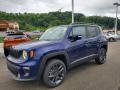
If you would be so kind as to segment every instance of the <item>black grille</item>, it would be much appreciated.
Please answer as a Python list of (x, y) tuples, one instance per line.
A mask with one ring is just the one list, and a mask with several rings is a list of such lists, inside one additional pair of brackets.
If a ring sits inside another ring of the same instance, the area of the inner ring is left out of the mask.
[(17, 59), (20, 58), (20, 57), (22, 53), (22, 51), (21, 50), (17, 50), (12, 48), (10, 48), (10, 56), (11, 56)]
[(11, 72), (13, 74), (16, 76), (18, 75), (17, 69), (14, 67), (12, 66), (14, 65), (8, 64), (7, 66), (8, 68)]

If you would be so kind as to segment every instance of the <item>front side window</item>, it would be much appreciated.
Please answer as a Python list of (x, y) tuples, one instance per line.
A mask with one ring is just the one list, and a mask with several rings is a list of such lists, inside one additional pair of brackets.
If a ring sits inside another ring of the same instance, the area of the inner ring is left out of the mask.
[(89, 26), (88, 28), (87, 26), (88, 33), (88, 37), (90, 38), (98, 36), (97, 35), (96, 27)]
[(84, 26), (76, 26), (78, 27), (73, 27), (71, 32), (70, 35), (71, 36), (82, 36), (82, 38), (85, 38), (86, 36), (86, 27)]

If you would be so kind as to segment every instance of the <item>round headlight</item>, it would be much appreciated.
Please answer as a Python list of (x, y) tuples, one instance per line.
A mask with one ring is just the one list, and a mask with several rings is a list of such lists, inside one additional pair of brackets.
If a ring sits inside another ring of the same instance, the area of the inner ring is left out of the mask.
[(23, 59), (27, 59), (27, 55), (28, 56), (26, 51), (23, 51), (22, 55)]

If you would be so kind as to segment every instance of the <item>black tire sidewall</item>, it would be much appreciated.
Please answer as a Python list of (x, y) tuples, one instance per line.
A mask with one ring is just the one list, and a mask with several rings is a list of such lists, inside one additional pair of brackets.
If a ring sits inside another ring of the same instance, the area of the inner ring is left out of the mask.
[[(101, 48), (98, 53), (98, 56), (95, 60), (97, 64), (104, 64), (106, 61), (107, 54), (106, 53), (107, 52), (105, 48)], [(106, 54), (105, 57), (104, 61), (101, 61), (100, 56), (100, 51), (101, 53), (104, 49), (105, 54)]]
[(112, 42), (117, 40), (114, 38), (110, 38), (109, 41)]
[[(43, 74), (43, 80), (45, 84), (49, 87), (55, 87), (61, 84), (64, 80), (66, 73), (66, 66), (65, 65), (61, 60), (57, 59), (52, 59), (54, 60), (50, 60), (47, 64)], [(57, 64), (55, 63), (59, 63), (63, 65), (64, 69), (64, 77), (62, 81), (58, 84), (56, 85), (57, 84), (53, 84), (49, 81), (48, 76), (49, 69), (53, 66), (51, 65)]]
[(4, 55), (7, 57), (9, 54), (9, 50), (5, 48), (4, 49)]

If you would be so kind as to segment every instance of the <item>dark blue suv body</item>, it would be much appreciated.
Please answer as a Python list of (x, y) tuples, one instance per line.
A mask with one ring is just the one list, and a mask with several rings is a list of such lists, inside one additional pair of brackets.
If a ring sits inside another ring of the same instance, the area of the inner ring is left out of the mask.
[(65, 25), (59, 26), (51, 28), (44, 33), (40, 38), (39, 41), (35, 41), (21, 44), (11, 47), (10, 51), (10, 55), (7, 58), (7, 65), (14, 79), (17, 80), (23, 81), (34, 80), (38, 78), (43, 79), (43, 80), (47, 86), (53, 87), (57, 86), (62, 83), (62, 80), (63, 82), (67, 70), (74, 66), (75, 66), (81, 63), (95, 59), (95, 60), (97, 64), (101, 64), (105, 63), (106, 59), (107, 47), (107, 41), (105, 37), (103, 36), (101, 28), (97, 25), (83, 24), (77, 24), (73, 23), (75, 24)]

